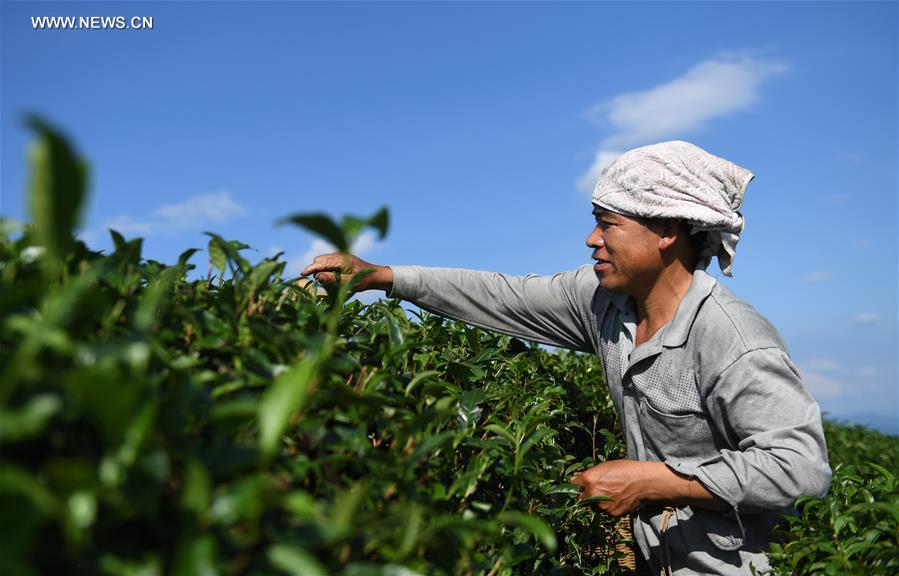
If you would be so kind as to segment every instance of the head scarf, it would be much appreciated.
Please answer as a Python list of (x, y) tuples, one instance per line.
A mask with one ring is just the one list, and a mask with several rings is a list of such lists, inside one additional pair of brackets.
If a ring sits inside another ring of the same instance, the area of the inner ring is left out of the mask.
[(713, 155), (693, 144), (682, 141), (668, 141), (631, 150), (620, 156), (602, 172), (594, 189), (591, 202), (603, 209), (635, 217), (681, 219), (691, 225), (691, 234), (707, 231), (706, 243), (699, 256), (698, 268), (705, 269), (716, 256), (722, 271), (726, 276), (732, 276), (731, 269), (737, 243), (745, 222), (739, 210), (742, 204), (745, 190), (753, 175), (750, 171), (722, 158)]

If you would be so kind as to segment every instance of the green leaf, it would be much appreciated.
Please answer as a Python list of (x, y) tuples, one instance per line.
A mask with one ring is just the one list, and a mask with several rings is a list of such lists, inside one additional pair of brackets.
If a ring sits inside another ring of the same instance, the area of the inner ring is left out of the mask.
[(295, 214), (286, 218), (282, 219), (277, 222), (280, 225), (286, 223), (292, 223), (302, 227), (326, 240), (342, 252), (347, 252), (350, 247), (343, 230), (327, 215), (320, 213), (313, 213), (309, 214)]
[(252, 269), (247, 279), (247, 283), (251, 291), (255, 291), (261, 287), (264, 283), (268, 281), (269, 277), (278, 270), (283, 268), (286, 264), (285, 262), (269, 261), (261, 263)]
[(276, 568), (292, 576), (328, 576), (329, 572), (311, 553), (297, 546), (285, 544), (273, 544), (268, 550), (266, 555), (270, 563)]
[(369, 219), (368, 224), (378, 230), (380, 239), (383, 239), (387, 234), (389, 223), (389, 216), (387, 206), (381, 208)]
[(122, 444), (115, 453), (106, 456), (100, 463), (100, 479), (107, 486), (117, 486), (124, 482), (127, 473), (135, 461), (139, 452), (147, 438), (153, 428), (159, 406), (159, 400), (154, 399), (143, 404), (133, 416), (125, 432)]
[(182, 506), (186, 509), (191, 511), (198, 516), (203, 516), (209, 508), (211, 497), (211, 481), (209, 473), (203, 464), (196, 459), (192, 459), (186, 463), (181, 498)]
[(325, 536), (329, 540), (333, 542), (343, 540), (351, 531), (356, 524), (355, 518), (366, 492), (364, 483), (357, 483), (336, 496), (333, 502)]
[(216, 576), (220, 573), (216, 568), (216, 543), (211, 535), (192, 535), (188, 538), (183, 537), (178, 540), (178, 545), (175, 556), (174, 566), (171, 573), (175, 576)]
[(79, 491), (69, 496), (66, 502), (66, 508), (65, 510), (66, 520), (72, 532), (72, 537), (76, 539), (80, 539), (84, 537), (84, 531), (88, 529), (94, 522), (96, 518), (97, 506), (96, 496), (92, 493), (88, 491)]
[(224, 273), (227, 259), (226, 253), (220, 237), (213, 235), (208, 244), (208, 251), (211, 264), (222, 273)]
[(42, 394), (32, 397), (24, 407), (18, 410), (8, 410), (0, 409), (0, 444), (4, 444), (31, 438), (40, 434), (54, 415), (62, 408), (62, 402), (58, 396), (50, 394)]
[(555, 434), (555, 430), (548, 428), (541, 428), (530, 435), (528, 438), (523, 441), (516, 454), (517, 457), (523, 459), (530, 450), (539, 442), (544, 438)]
[(180, 253), (178, 260), (178, 266), (186, 266), (189, 260), (195, 253), (200, 250), (197, 248), (190, 248)]
[(181, 279), (185, 271), (181, 266), (167, 268), (151, 280), (143, 294), (141, 300), (134, 317), (134, 325), (136, 330), (144, 332), (150, 329), (155, 321), (155, 318), (165, 299), (171, 291), (173, 286)]
[(116, 252), (120, 252), (127, 248), (128, 243), (124, 237), (117, 231), (113, 229), (109, 229), (110, 234), (113, 241), (114, 247)]
[(352, 247), (352, 246), (360, 232), (364, 229), (367, 223), (366, 220), (354, 216), (346, 215), (341, 219), (341, 228), (348, 244)]
[(613, 500), (612, 496), (604, 495), (593, 495), (579, 500), (576, 505), (583, 506), (588, 506), (590, 505)]
[(452, 439), (455, 433), (451, 431), (446, 431), (436, 435), (430, 436), (416, 448), (410, 458), (410, 462), (416, 462), (435, 451), (443, 444)]
[(427, 379), (435, 376), (439, 376), (440, 372), (435, 370), (426, 370), (416, 374), (405, 388), (405, 396), (409, 396), (410, 394), (416, 387)]
[(386, 318), (388, 325), (390, 339), (392, 348), (398, 348), (404, 345), (404, 337), (402, 331), (393, 317), (389, 315)]
[(552, 552), (556, 550), (557, 546), (557, 542), (556, 535), (547, 523), (541, 518), (536, 517), (517, 512), (510, 511), (499, 514), (496, 519), (500, 522), (507, 524), (513, 524), (525, 529), (535, 536), (538, 540), (548, 551)]
[(310, 352), (300, 363), (279, 376), (272, 384), (263, 396), (259, 406), (260, 449), (265, 458), (273, 457), (278, 448), (281, 438), (288, 425), (290, 416), (301, 407), (314, 383), (318, 366), (318, 360), (315, 354)]
[[(113, 362), (101, 362), (77, 371), (70, 371), (65, 377), (64, 383), (68, 396), (79, 399), (82, 417), (89, 417), (95, 431), (99, 432), (105, 446), (110, 449), (119, 446), (139, 401), (140, 387), (134, 382), (128, 382), (123, 373)], [(95, 351), (91, 350), (85, 354), (97, 355)], [(111, 357), (113, 352), (106, 352)]]
[(505, 439), (510, 443), (512, 447), (517, 447), (518, 443), (512, 434), (505, 428), (499, 425), (495, 424), (490, 424), (485, 426), (484, 425), (485, 430), (493, 432)]
[(50, 492), (47, 488), (27, 471), (16, 466), (0, 461), (0, 495), (6, 495), (11, 494), (25, 496), (41, 512), (46, 515), (52, 515), (60, 510), (60, 505), (54, 494)]
[(459, 403), (457, 423), (463, 428), (477, 425), (479, 419), (482, 413), (480, 405), (487, 397), (482, 390), (472, 389), (474, 390), (467, 390), (459, 395)]
[(421, 529), (423, 517), (422, 511), (420, 506), (412, 505), (405, 516), (406, 521), (401, 542), (398, 548), (395, 559), (402, 560), (414, 551)]
[(37, 243), (46, 248), (49, 256), (56, 262), (62, 262), (75, 247), (74, 230), (79, 221), (86, 194), (88, 175), (87, 165), (78, 157), (64, 136), (44, 120), (34, 115), (26, 117), (26, 124), (40, 137), (32, 145), (29, 155), (31, 164), (30, 185), (31, 216)]

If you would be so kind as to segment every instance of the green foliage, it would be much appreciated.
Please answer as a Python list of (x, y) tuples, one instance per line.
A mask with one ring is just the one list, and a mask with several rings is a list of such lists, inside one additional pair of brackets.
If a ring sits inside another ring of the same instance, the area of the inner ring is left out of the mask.
[[(253, 263), (242, 255), (247, 245), (209, 233), (209, 260), (218, 275), (194, 282), (185, 278), (196, 249), (188, 250), (171, 266), (141, 258), (142, 242), (111, 231), (115, 251), (103, 255), (76, 241), (53, 251), (36, 249), (52, 239), (34, 223), (19, 228), (4, 220), (0, 248), (0, 560), (6, 574), (392, 574), (614, 572), (614, 557), (592, 554), (597, 542), (620, 542), (612, 519), (576, 503), (577, 492), (566, 481), (573, 470), (622, 453), (609, 401), (595, 357), (549, 351), (425, 314), (413, 322), (396, 302), (366, 305), (348, 301), (349, 285), (322, 298), (283, 275), (284, 263), (275, 258)], [(343, 236), (335, 245), (345, 249), (367, 225), (385, 234), (388, 216), (384, 209), (369, 219), (351, 217), (329, 225)], [(63, 186), (42, 210), (80, 210), (81, 197)], [(35, 163), (33, 180), (59, 183), (71, 174), (54, 163)], [(75, 219), (52, 219), (59, 238), (74, 238)], [(39, 146), (58, 145), (56, 134), (44, 131)], [(293, 220), (314, 229), (300, 214)]]
[[(112, 231), (113, 253), (93, 252), (73, 235), (84, 196), (84, 167), (64, 141), (44, 123), (34, 123), (42, 152), (32, 165), (33, 222), (24, 227), (0, 218), (0, 564), (6, 574), (304, 574), (621, 574), (616, 548), (623, 540), (613, 519), (577, 502), (578, 489), (567, 482), (572, 472), (624, 453), (621, 437), (596, 357), (551, 351), (423, 313), (413, 322), (395, 301), (365, 305), (350, 300), (349, 284), (322, 297), (285, 275), (277, 256), (253, 263), (240, 253), (250, 247), (209, 232), (210, 277), (202, 281), (186, 280), (196, 248), (187, 249), (172, 266), (141, 258), (142, 241)], [(771, 554), (781, 573), (896, 573), (896, 440), (861, 429), (827, 424), (833, 464), (839, 464), (830, 498), (802, 502), (799, 516), (788, 520), (786, 540)], [(387, 233), (387, 211), (369, 218), (345, 217), (339, 224), (322, 215), (295, 215), (285, 220), (321, 234), (342, 251), (368, 226)]]
[(899, 479), (896, 472), (899, 459), (899, 437), (884, 435), (861, 426), (840, 424), (825, 420), (825, 431), (834, 475), (829, 495), (823, 499), (802, 498), (798, 504), (799, 515), (787, 517), (783, 531), (784, 541), (772, 544), (770, 555), (777, 575), (798, 574), (858, 575), (899, 573)]

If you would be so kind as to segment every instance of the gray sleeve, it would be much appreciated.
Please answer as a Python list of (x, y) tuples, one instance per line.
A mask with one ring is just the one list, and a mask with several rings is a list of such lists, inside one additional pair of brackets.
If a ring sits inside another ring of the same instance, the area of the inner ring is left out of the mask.
[(555, 346), (594, 353), (596, 340), (593, 307), (598, 290), (598, 281), (589, 263), (577, 269), (548, 276), (532, 274), (520, 276), (455, 268), (433, 268), (414, 266), (392, 266), (394, 282), (388, 296), (409, 301), (431, 312), (483, 328)]
[(805, 495), (819, 497), (825, 496), (830, 486), (831, 474), (819, 407), (801, 382), (799, 374), (784, 350), (773, 347), (753, 350), (742, 355), (720, 374), (706, 401), (707, 410), (722, 434), (736, 442), (735, 450), (723, 449), (696, 467), (695, 476), (711, 491), (739, 510), (746, 512), (791, 507), (797, 498)]

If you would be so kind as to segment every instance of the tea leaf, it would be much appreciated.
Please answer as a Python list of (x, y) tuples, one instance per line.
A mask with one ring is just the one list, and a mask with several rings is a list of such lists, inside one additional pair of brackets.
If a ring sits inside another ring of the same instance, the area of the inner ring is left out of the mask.
[(29, 115), (25, 124), (40, 136), (33, 144), (29, 152), (31, 166), (30, 173), (30, 195), (32, 223), (38, 244), (46, 248), (50, 258), (61, 263), (74, 248), (74, 230), (79, 221), (87, 189), (88, 168), (85, 162), (78, 157), (68, 142), (57, 130), (44, 120), (34, 115)]
[(325, 239), (337, 249), (342, 252), (348, 252), (350, 247), (343, 230), (327, 215), (318, 213), (311, 214), (295, 214), (286, 218), (279, 220), (277, 224), (291, 223), (295, 224)]

